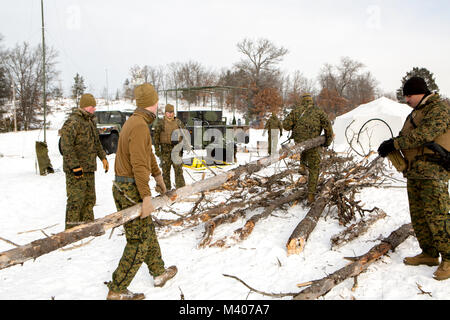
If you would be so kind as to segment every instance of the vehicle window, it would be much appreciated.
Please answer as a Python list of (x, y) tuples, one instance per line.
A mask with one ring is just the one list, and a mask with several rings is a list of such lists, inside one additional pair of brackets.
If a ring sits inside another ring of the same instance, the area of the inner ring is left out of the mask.
[(110, 123), (113, 123), (118, 124), (122, 123), (122, 118), (121, 113), (117, 112), (112, 112), (110, 116)]
[(101, 124), (108, 123), (109, 121), (109, 114), (106, 112), (95, 112), (95, 116), (97, 117), (97, 123)]

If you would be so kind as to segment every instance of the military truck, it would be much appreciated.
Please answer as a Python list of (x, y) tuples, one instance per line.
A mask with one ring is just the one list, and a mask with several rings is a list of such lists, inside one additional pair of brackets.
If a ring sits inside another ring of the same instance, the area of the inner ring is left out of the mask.
[[(133, 110), (120, 111), (116, 110), (114, 111), (96, 111), (95, 113), (97, 125), (97, 128), (99, 132), (99, 137), (103, 148), (108, 155), (116, 152), (118, 143), (119, 135), (120, 131), (126, 120), (133, 114)], [(62, 156), (61, 137), (58, 142), (58, 148)], [(59, 137), (61, 135), (60, 130), (58, 132)]]
[(121, 111), (116, 110), (112, 111), (96, 111), (95, 115), (97, 119), (97, 128), (99, 132), (99, 137), (102, 145), (104, 149), (107, 154), (111, 154), (116, 152), (119, 138), (119, 134), (123, 125), (128, 118), (133, 114), (133, 110), (129, 110)]
[[(223, 116), (223, 111), (178, 111), (177, 116), (185, 125), (190, 134), (191, 144), (194, 148), (203, 149), (215, 140), (216, 137), (219, 132), (222, 139), (226, 139), (227, 130), (232, 130), (234, 135), (234, 142), (248, 144), (249, 142), (249, 126), (245, 125), (227, 125), (227, 118)], [(200, 139), (198, 136), (196, 142), (196, 135), (200, 135)]]

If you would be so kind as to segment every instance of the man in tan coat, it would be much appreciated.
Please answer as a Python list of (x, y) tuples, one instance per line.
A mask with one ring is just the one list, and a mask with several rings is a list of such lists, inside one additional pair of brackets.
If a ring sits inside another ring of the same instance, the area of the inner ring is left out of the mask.
[(135, 88), (135, 96), (137, 108), (131, 117), (125, 123), (120, 134), (115, 162), (115, 180), (113, 186), (113, 195), (118, 212), (136, 204), (142, 202), (142, 211), (140, 217), (124, 224), (127, 243), (118, 266), (112, 276), (112, 281), (108, 283), (109, 291), (107, 300), (140, 300), (145, 298), (144, 294), (130, 292), (127, 288), (144, 261), (148, 267), (149, 272), (154, 278), (154, 285), (161, 287), (178, 272), (175, 265), (165, 269), (151, 214), (154, 210), (152, 203), (148, 177), (153, 176), (157, 183), (156, 192), (165, 193), (166, 189), (161, 173), (152, 150), (152, 141), (149, 126), (155, 119), (158, 106), (158, 97), (157, 93), (152, 85), (146, 83)]

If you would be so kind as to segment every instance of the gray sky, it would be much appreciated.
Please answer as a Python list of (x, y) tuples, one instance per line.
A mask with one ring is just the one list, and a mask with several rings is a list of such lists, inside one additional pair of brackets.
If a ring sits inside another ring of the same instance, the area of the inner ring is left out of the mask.
[[(279, 67), (290, 74), (299, 69), (308, 78), (316, 78), (322, 66), (326, 63), (337, 64), (342, 56), (348, 56), (363, 63), (379, 82), (381, 90), (394, 93), (400, 86), (402, 77), (414, 67), (425, 67), (434, 73), (437, 83), (443, 94), (450, 96), (450, 2), (446, 0), (424, 1), (407, 0), (389, 1), (374, 0), (370, 1), (328, 0), (311, 1), (295, 0), (189, 0), (146, 1), (142, 0), (44, 0), (46, 29), (46, 44), (55, 48), (59, 53), (57, 68), (62, 72), (60, 76), (66, 95), (77, 71), (85, 78), (89, 90), (99, 96), (106, 86), (107, 72), (109, 91), (112, 96), (129, 76), (129, 68), (135, 64), (157, 66), (175, 62), (197, 61), (213, 69), (229, 68), (243, 56), (237, 52), (236, 44), (244, 38), (267, 38), (277, 45), (287, 48), (289, 52)], [(2, 0), (0, 15), (0, 32), (4, 37), (4, 47), (10, 47), (25, 41), (37, 45), (41, 40), (40, 0)]]

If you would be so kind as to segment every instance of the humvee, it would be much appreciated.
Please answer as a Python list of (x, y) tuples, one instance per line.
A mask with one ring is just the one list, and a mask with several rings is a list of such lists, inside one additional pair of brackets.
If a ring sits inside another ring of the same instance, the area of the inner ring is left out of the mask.
[(120, 111), (114, 110), (116, 111), (96, 111), (95, 115), (97, 119), (97, 127), (99, 134), (100, 141), (104, 149), (107, 154), (111, 154), (116, 152), (119, 138), (119, 134), (121, 129), (125, 122), (134, 112), (130, 110)]

